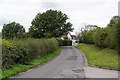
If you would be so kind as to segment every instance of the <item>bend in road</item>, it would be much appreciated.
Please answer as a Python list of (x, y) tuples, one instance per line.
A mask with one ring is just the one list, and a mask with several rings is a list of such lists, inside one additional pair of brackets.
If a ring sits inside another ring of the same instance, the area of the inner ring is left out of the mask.
[(33, 69), (27, 71), (17, 75), (11, 78), (85, 78), (85, 76), (83, 68), (85, 65), (86, 67), (87, 61), (84, 54), (80, 51), (77, 49), (73, 47), (63, 47), (63, 48), (59, 56), (58, 56), (54, 59), (45, 64)]

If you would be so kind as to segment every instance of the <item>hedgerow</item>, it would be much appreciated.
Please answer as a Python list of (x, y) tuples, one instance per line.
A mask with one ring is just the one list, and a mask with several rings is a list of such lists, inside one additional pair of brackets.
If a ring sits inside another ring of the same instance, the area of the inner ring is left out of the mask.
[(18, 63), (23, 64), (29, 64), (29, 61), (34, 59), (39, 58), (44, 55), (46, 55), (55, 51), (58, 47), (58, 43), (56, 39), (52, 38), (50, 39), (23, 39), (17, 40), (19, 39), (7, 40), (3, 39), (2, 42), (2, 59), (3, 57), (2, 64), (2, 68), (4, 69), (9, 68), (14, 64)]
[(63, 39), (58, 39), (59, 46), (72, 46), (72, 41), (68, 39), (62, 40)]
[(120, 35), (118, 33), (118, 29), (120, 28), (116, 28), (119, 26), (120, 27), (118, 24), (119, 24), (118, 20), (120, 20), (120, 18), (116, 16), (112, 18), (110, 22), (107, 26), (108, 27), (102, 28), (99, 27), (95, 28), (96, 29), (82, 31), (82, 35), (80, 37), (80, 42), (83, 43), (91, 44), (95, 44), (100, 47), (105, 47), (103, 48), (107, 47), (113, 49), (118, 49), (118, 45), (119, 47), (118, 43), (119, 41), (117, 36)]

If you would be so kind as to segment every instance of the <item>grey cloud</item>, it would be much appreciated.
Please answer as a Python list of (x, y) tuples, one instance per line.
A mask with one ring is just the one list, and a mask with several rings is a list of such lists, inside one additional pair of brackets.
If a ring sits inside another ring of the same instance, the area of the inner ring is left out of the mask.
[(4, 18), (0, 18), (0, 26), (4, 26), (2, 25), (5, 24), (9, 22), (9, 21)]
[(0, 32), (1, 32), (4, 24), (9, 23), (9, 21), (4, 18), (1, 18), (0, 16)]
[(107, 24), (111, 17), (117, 14), (117, 1), (119, 0), (23, 0), (0, 0), (0, 31), (1, 29), (1, 25), (5, 24), (3, 23), (8, 23), (9, 21), (13, 21), (13, 20), (20, 23), (22, 25), (27, 29), (32, 24), (30, 24), (35, 15), (39, 12), (43, 12), (51, 8), (52, 9), (56, 9), (61, 11), (66, 14), (67, 14), (70, 19), (70, 21), (73, 25), (73, 26), (77, 31), (77, 27), (79, 27), (81, 23), (85, 22), (91, 24), (95, 24), (99, 26), (105, 26)]
[(42, 7), (47, 8), (47, 9), (50, 8), (57, 8), (58, 6), (59, 5), (55, 2), (51, 1), (42, 1), (41, 3)]

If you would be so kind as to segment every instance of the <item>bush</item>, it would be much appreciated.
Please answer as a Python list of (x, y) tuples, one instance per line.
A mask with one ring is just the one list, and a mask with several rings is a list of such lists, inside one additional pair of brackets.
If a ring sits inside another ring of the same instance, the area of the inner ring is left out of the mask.
[(93, 43), (100, 47), (107, 47), (113, 49), (119, 49), (118, 46), (119, 48), (119, 44), (118, 44), (120, 41), (119, 40), (119, 36), (118, 38), (119, 34), (119, 28), (118, 28), (120, 24), (120, 17), (116, 16), (114, 16), (110, 21), (110, 23), (106, 26), (108, 27), (102, 28), (97, 28), (92, 30), (82, 31), (82, 36), (80, 36), (80, 42), (86, 43), (90, 44)]
[(24, 64), (28, 64), (28, 63), (30, 60), (35, 58), (35, 54), (34, 56), (35, 52), (35, 49), (31, 47), (30, 43), (29, 45), (29, 40), (15, 40), (15, 41), (17, 45), (17, 51), (19, 54), (18, 55), (19, 57), (14, 61), (17, 63)]
[(94, 44), (95, 44), (100, 47), (104, 47), (105, 48), (106, 47), (114, 49), (117, 49), (117, 33), (116, 26), (113, 26), (105, 28), (100, 28), (88, 31), (84, 31), (82, 34), (82, 37), (81, 35), (79, 40), (81, 43)]
[(58, 39), (59, 46), (72, 46), (72, 41), (68, 39), (62, 40), (63, 39)]
[(100, 28), (102, 29), (97, 29), (96, 32), (96, 34), (92, 34), (95, 36), (93, 40), (94, 40), (94, 42), (97, 46), (104, 47), (108, 47), (108, 43), (107, 45), (108, 40), (107, 42), (108, 33), (106, 28)]
[(7, 68), (12, 67), (10, 66), (14, 64), (16, 59), (18, 58), (17, 47), (14, 43), (3, 39), (2, 42), (2, 68)]
[(34, 59), (42, 57), (44, 55), (46, 55), (55, 51), (58, 47), (58, 43), (56, 39), (52, 38), (50, 39), (25, 39), (17, 40), (19, 39), (9, 40), (4, 40), (3, 38), (2, 51), (2, 59), (3, 57), (2, 67), (3, 69), (8, 68), (12, 67), (10, 66), (16, 63), (25, 64), (29, 64), (29, 61)]
[(18, 23), (14, 22), (10, 22), (12, 23), (4, 24), (2, 31), (2, 37), (5, 39), (20, 38), (23, 38), (23, 34), (25, 33), (25, 30), (23, 26)]

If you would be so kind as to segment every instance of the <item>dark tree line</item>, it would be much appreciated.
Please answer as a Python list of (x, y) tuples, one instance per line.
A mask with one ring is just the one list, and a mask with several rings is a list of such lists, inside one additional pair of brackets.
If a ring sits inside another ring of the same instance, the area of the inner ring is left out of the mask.
[(106, 26), (108, 27), (102, 28), (96, 26), (96, 28), (89, 29), (91, 28), (88, 27), (94, 27), (94, 25), (92, 26), (87, 25), (87, 27), (85, 26), (84, 30), (81, 30), (80, 41), (81, 42), (89, 44), (95, 44), (100, 47), (108, 47), (114, 49), (119, 49), (118, 46), (120, 47), (120, 17), (116, 16), (114, 16), (110, 21), (110, 23)]
[(117, 26), (117, 36), (118, 48), (118, 52), (120, 55), (120, 20), (119, 18), (116, 28)]
[(8, 24), (4, 24), (2, 31), (2, 37), (7, 39), (18, 38), (22, 38), (24, 33), (25, 33), (25, 30), (23, 26), (18, 23), (14, 22)]
[(70, 22), (67, 22), (68, 18), (69, 19), (66, 14), (62, 13), (61, 11), (53, 10), (49, 9), (51, 10), (47, 10), (46, 12), (40, 13), (37, 14), (31, 23), (32, 25), (31, 27), (30, 25), (29, 32), (25, 32), (25, 30), (23, 26), (18, 23), (14, 22), (7, 24), (4, 25), (2, 31), (2, 38), (8, 39), (19, 38), (29, 37), (36, 38), (42, 38), (46, 37), (44, 38), (58, 37), (69, 31), (72, 31), (73, 30), (72, 25)]
[(70, 22), (66, 22), (68, 18), (67, 15), (62, 13), (61, 11), (53, 10), (51, 10), (51, 9), (47, 11), (41, 14), (42, 13), (38, 13), (34, 19), (33, 18), (32, 25), (29, 29), (29, 33), (30, 33), (32, 37), (36, 38), (47, 37), (58, 37), (63, 34), (69, 31), (72, 31), (73, 30), (72, 25)]

